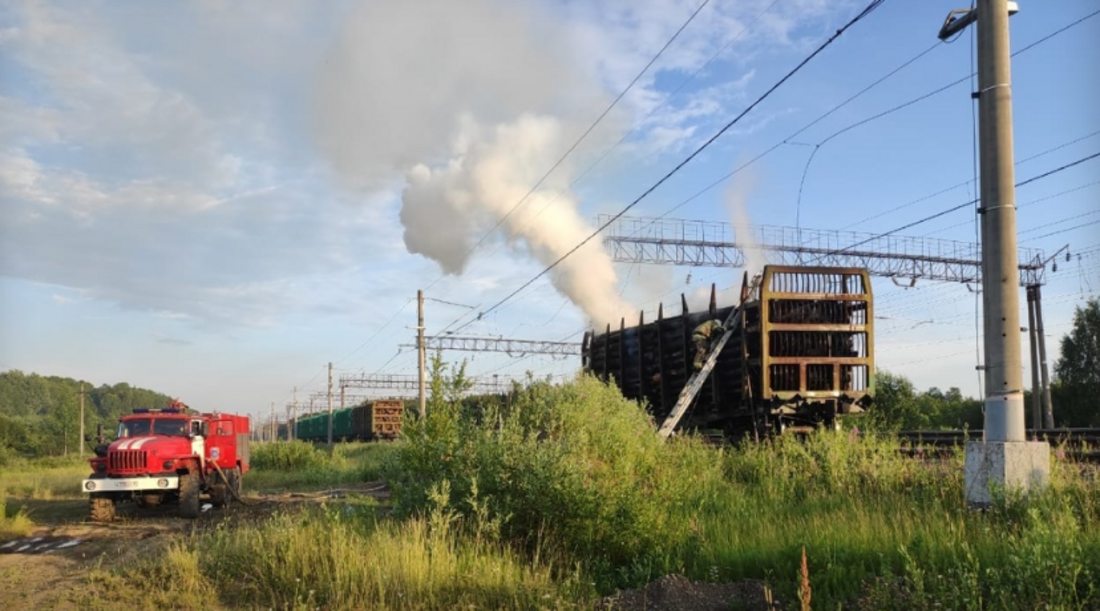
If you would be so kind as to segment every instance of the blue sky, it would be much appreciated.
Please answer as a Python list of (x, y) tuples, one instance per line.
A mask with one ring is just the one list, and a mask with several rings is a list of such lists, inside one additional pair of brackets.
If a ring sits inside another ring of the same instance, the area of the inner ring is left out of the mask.
[[(479, 321), (472, 314), (504, 299), (590, 230), (597, 214), (620, 210), (715, 132), (863, 7), (848, 0), (712, 0), (597, 127), (521, 205), (515, 206), (694, 12), (698, 1), (404, 2), (17, 2), (0, 10), (0, 367), (107, 382), (125, 381), (177, 395), (195, 407), (256, 413), (324, 388), (324, 363), (334, 360), (337, 373), (415, 373), (415, 354), (399, 345), (411, 342), (417, 288), (426, 289), (429, 334), (462, 326), (462, 334), (577, 341), (590, 319), (678, 306), (679, 295), (739, 284), (740, 271), (612, 264), (595, 243)], [(752, 224), (882, 233), (974, 198), (972, 101), (968, 81), (830, 139), (838, 131), (967, 76), (973, 61), (972, 33), (941, 45), (711, 191), (680, 205), (701, 188), (791, 136), (832, 108), (930, 47), (952, 3), (892, 0), (854, 27), (705, 152), (632, 210), (631, 215), (728, 222), (736, 200)], [(1091, 18), (1013, 58), (1014, 121), (1018, 182), (1100, 151), (1099, 17)], [(957, 386), (977, 396), (975, 294), (967, 286), (923, 281), (906, 290), (876, 278), (878, 365), (911, 378), (920, 388)], [(1076, 306), (1099, 291), (1100, 160), (1092, 160), (1018, 189), (1020, 244), (1053, 252), (1068, 243), (1073, 260), (1062, 259), (1044, 289), (1046, 325), (1053, 354)], [(1010, 24), (1015, 51), (1097, 10), (1094, 1), (1023, 2)], [(570, 374), (579, 360), (455, 353), (477, 375)], [(973, 242), (974, 213), (964, 209), (902, 233)]]

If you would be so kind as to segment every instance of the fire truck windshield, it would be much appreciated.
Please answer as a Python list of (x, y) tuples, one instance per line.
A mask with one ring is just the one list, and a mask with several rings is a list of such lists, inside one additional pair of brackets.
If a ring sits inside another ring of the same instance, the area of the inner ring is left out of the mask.
[(121, 438), (152, 435), (181, 436), (187, 436), (189, 431), (187, 420), (163, 418), (165, 419), (145, 419), (129, 420), (119, 423), (117, 438)]

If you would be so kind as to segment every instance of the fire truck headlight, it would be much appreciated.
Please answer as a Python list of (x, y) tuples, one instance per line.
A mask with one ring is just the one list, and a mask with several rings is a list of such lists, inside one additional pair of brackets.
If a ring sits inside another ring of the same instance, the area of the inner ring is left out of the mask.
[(167, 479), (163, 478), (159, 479), (158, 479), (157, 483), (158, 487), (163, 488), (167, 488), (169, 483)]
[(87, 481), (84, 486), (87, 491), (92, 491), (96, 489), (96, 483), (93, 481)]
[(167, 460), (163, 462), (163, 470), (168, 471), (172, 469), (174, 465), (174, 461), (172, 460)]

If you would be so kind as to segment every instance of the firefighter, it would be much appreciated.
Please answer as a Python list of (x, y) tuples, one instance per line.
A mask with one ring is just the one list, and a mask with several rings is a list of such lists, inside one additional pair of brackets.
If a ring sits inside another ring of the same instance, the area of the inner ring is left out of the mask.
[(697, 326), (693, 332), (692, 337), (696, 347), (696, 355), (694, 361), (694, 368), (696, 371), (701, 370), (712, 342), (724, 332), (721, 322), (716, 319), (710, 319)]

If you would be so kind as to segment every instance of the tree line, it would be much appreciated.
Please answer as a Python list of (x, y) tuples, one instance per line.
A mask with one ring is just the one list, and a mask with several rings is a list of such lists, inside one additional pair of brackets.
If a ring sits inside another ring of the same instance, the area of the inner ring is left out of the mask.
[[(79, 438), (79, 410), (81, 381), (64, 377), (27, 374), (16, 369), (0, 373), (0, 464), (14, 456), (34, 457), (47, 456), (61, 456), (77, 452), (82, 442)], [(111, 433), (119, 416), (130, 413), (135, 407), (155, 408), (164, 407), (171, 398), (166, 394), (131, 386), (125, 383), (95, 385), (84, 381), (84, 393), (86, 434), (93, 435), (97, 424), (101, 424)]]
[[(1100, 427), (1100, 300), (1094, 298), (1076, 309), (1071, 330), (1060, 340), (1061, 355), (1054, 365), (1051, 392), (1055, 426), (1060, 427)], [(983, 426), (982, 400), (963, 396), (957, 387), (945, 391), (935, 388), (922, 392), (915, 389), (911, 381), (901, 375), (879, 370), (876, 375), (876, 400), (865, 423), (875, 428), (890, 430), (977, 429)], [(1031, 394), (1029, 390), (1025, 395), (1026, 420), (1030, 426)]]

